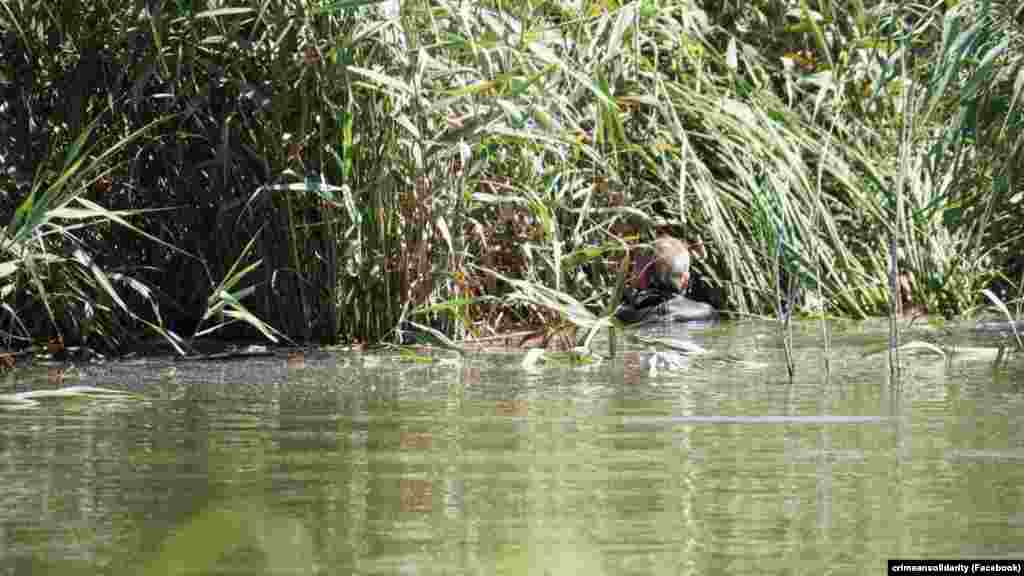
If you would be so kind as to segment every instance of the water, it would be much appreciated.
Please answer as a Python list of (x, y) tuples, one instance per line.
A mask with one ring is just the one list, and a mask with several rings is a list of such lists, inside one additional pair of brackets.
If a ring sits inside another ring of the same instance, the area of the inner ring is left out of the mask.
[[(796, 380), (788, 382), (779, 337), (770, 325), (742, 324), (695, 331), (689, 337), (714, 353), (689, 358), (682, 370), (646, 372), (647, 346), (627, 346), (618, 359), (595, 366), (523, 369), (520, 354), (434, 355), (430, 363), (389, 355), (310, 351), (303, 359), (278, 357), (216, 363), (156, 361), (16, 372), (2, 381), (2, 393), (81, 384), (128, 391), (133, 395), (43, 399), (39, 405), (0, 408), (0, 574), (807, 574), (881, 574), (889, 557), (1024, 557), (1024, 369), (1019, 356), (993, 370), (992, 349), (968, 349), (948, 359), (923, 351), (905, 357), (900, 384), (890, 384), (884, 354), (865, 355), (886, 341), (885, 331), (857, 324), (834, 329), (828, 374), (816, 325), (801, 326), (796, 337)], [(928, 332), (920, 336), (951, 346), (949, 335)]]

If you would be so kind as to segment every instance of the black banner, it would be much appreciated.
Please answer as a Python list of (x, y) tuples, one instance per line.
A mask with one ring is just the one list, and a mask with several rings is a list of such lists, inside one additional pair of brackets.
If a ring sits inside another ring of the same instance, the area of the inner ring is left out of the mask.
[(888, 576), (897, 576), (931, 575), (935, 576), (956, 575), (992, 574), (1020, 575), (1024, 566), (1024, 559), (993, 560), (989, 559), (897, 559), (888, 561)]

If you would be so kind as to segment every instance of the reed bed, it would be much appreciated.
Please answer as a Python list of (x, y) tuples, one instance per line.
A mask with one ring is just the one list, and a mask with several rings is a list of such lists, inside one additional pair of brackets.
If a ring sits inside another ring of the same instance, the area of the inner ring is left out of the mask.
[(117, 349), (129, 332), (154, 332), (184, 345), (196, 335), (287, 337), (296, 340), (368, 342), (402, 338), (403, 326), (429, 326), (455, 341), (538, 325), (606, 328), (629, 275), (629, 261), (659, 227), (706, 243), (710, 255), (697, 265), (703, 294), (736, 315), (810, 316), (827, 318), (925, 312), (938, 317), (972, 313), (994, 281), (1019, 300), (1022, 281), (1013, 263), (1022, 250), (1021, 138), (1019, 9), (1006, 2), (963, 2), (951, 9), (891, 3), (823, 3), (816, 13), (804, 3), (776, 2), (708, 8), (691, 1), (466, 3), (449, 1), (356, 2), (267, 1), (158, 3), (156, 10), (111, 3), (53, 12), (28, 2), (8, 2), (0, 17), (3, 85), (0, 190), (9, 225), (2, 241), (3, 334), (12, 347), (52, 333)]

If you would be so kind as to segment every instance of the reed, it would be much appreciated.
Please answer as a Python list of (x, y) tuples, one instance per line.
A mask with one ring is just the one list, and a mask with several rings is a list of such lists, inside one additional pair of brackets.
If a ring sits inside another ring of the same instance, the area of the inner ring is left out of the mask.
[[(944, 316), (970, 311), (1004, 259), (1019, 249), (1024, 227), (1011, 215), (1019, 194), (1019, 94), (1008, 90), (1007, 73), (1020, 61), (1020, 35), (1001, 19), (1014, 14), (1005, 2), (964, 2), (946, 13), (899, 5), (866, 12), (859, 3), (831, 4), (832, 20), (803, 9), (797, 33), (775, 2), (698, 12), (689, 2), (627, 2), (578, 13), (551, 4), (473, 5), (444, 0), (387, 4), (262, 1), (232, 5), (212, 1), (134, 18), (128, 6), (95, 12), (89, 27), (67, 25), (68, 15), (20, 5), (0, 15), (0, 26), (20, 43), (0, 60), (3, 78), (22, 77), (26, 62), (46, 70), (1, 102), (15, 126), (45, 125), (40, 135), (12, 129), (0, 152), (19, 176), (5, 181), (12, 231), (30, 214), (30, 195), (54, 184), (130, 218), (145, 240), (124, 226), (94, 226), (74, 239), (88, 245), (100, 269), (122, 267), (144, 286), (176, 334), (202, 333), (211, 291), (241, 270), (256, 289), (244, 305), (246, 321), (225, 327), (232, 334), (266, 334), (269, 326), (294, 339), (369, 342), (388, 338), (405, 318), (458, 339), (493, 334), (520, 324), (579, 322), (588, 330), (608, 317), (621, 297), (624, 258), (640, 247), (634, 229), (658, 218), (674, 220), (708, 245), (709, 257), (696, 266), (739, 314), (773, 314), (783, 322), (807, 312), (863, 318), (910, 304)], [(148, 125), (145, 136), (111, 149), (91, 179), (61, 183), (60, 171), (43, 169), (39, 151), (66, 150), (94, 119), (88, 138), (109, 144)], [(22, 286), (36, 286), (19, 306), (54, 309), (33, 278), (55, 279), (51, 259), (24, 265)], [(49, 50), (51, 30), (64, 30), (63, 45), (86, 54), (69, 68)], [(23, 105), (53, 100), (70, 102), (63, 118)], [(80, 77), (109, 79), (81, 87), (42, 79)], [(38, 174), (36, 192), (14, 181)], [(735, 29), (726, 23), (749, 16), (750, 26)], [(973, 40), (956, 43), (954, 24)], [(911, 17), (918, 23), (911, 31), (895, 26)], [(80, 290), (76, 307), (93, 298)], [(570, 313), (579, 304), (594, 317)]]

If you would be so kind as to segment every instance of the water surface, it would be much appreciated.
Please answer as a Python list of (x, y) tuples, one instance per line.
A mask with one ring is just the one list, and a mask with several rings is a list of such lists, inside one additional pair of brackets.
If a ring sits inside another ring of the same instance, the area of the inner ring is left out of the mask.
[(649, 345), (620, 346), (618, 358), (582, 368), (556, 364), (524, 370), (519, 353), (474, 354), (464, 359), (443, 351), (414, 360), (392, 353), (307, 352), (304, 359), (276, 357), (214, 363), (161, 360), (15, 372), (0, 383), (3, 393), (83, 384), (131, 392), (132, 396), (44, 399), (38, 406), (0, 408), (0, 574), (731, 574), (879, 574), (893, 557), (1023, 557), (1024, 542), (1024, 367), (1019, 356), (994, 367), (992, 349), (941, 330), (913, 335), (962, 352), (946, 358), (927, 352), (904, 356), (900, 382), (890, 381), (884, 354), (867, 355), (887, 339), (884, 330), (866, 324), (836, 325), (826, 353), (818, 325), (799, 326), (795, 339), (796, 377), (788, 380), (779, 335), (771, 324), (741, 323), (691, 331), (685, 336), (713, 353), (689, 358), (680, 369), (649, 373)]

